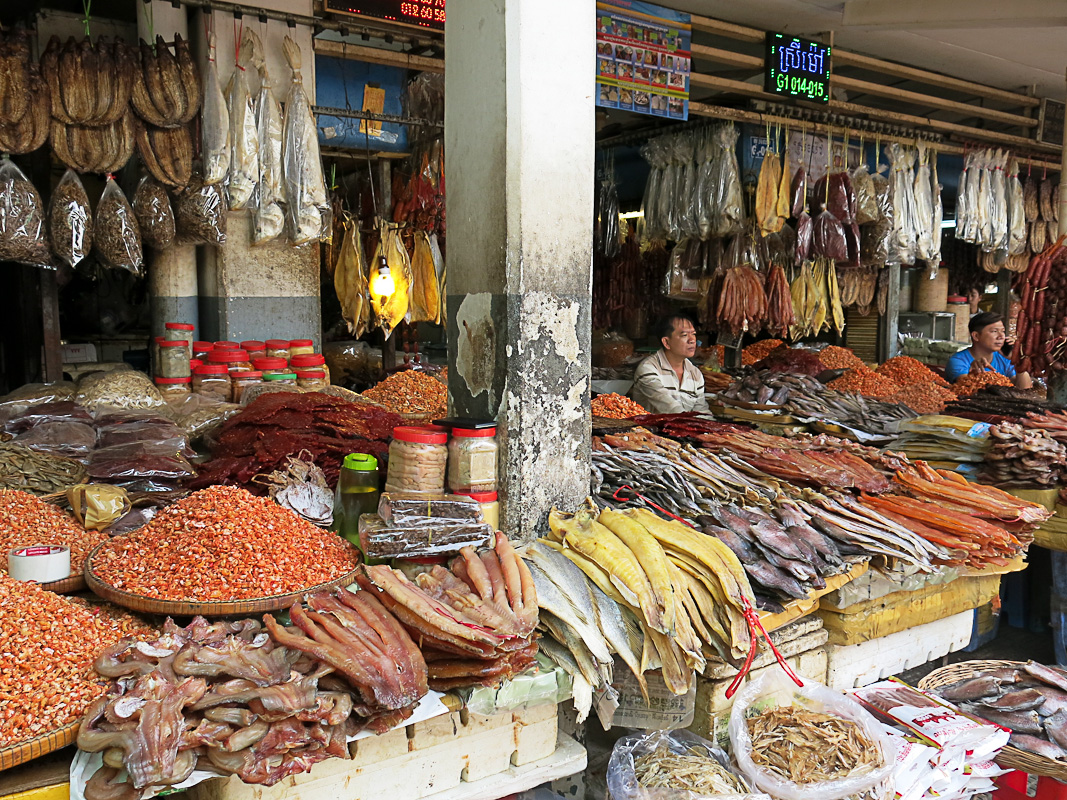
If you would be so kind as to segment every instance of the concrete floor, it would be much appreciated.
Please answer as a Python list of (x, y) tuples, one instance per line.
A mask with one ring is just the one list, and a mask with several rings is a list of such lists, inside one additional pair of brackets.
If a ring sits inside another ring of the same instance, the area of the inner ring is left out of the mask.
[(939, 667), (964, 661), (997, 659), (1023, 661), (1032, 660), (1047, 664), (1055, 664), (1052, 632), (1036, 633), (1023, 629), (1010, 627), (1002, 623), (996, 638), (973, 653), (959, 651), (902, 673), (898, 677), (913, 686), (923, 677)]

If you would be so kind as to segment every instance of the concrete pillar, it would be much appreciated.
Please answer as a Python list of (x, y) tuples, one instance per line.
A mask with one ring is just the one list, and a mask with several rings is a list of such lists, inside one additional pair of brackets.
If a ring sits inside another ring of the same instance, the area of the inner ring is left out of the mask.
[(450, 6), (446, 28), (447, 50), (445, 140), (447, 172), (449, 390), (455, 415), (497, 418), (501, 437), (502, 529), (524, 542), (546, 529), (547, 512), (555, 505), (572, 511), (588, 493), (590, 448), (589, 384), (594, 143), (595, 3), (591, 0), (467, 0)]
[[(181, 322), (195, 324), (199, 330), (197, 265), (196, 248), (189, 246), (173, 246), (161, 252), (145, 248), (151, 305), (152, 336), (163, 336), (166, 322)], [(136, 3), (138, 37), (152, 43), (156, 34), (161, 35), (170, 42), (176, 32), (188, 41), (188, 12), (184, 6), (175, 7), (167, 0), (152, 0), (148, 3)]]

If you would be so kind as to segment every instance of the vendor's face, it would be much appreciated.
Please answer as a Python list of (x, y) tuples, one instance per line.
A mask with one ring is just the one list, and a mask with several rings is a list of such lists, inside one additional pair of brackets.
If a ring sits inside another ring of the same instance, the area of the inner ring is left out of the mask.
[(984, 348), (995, 352), (1000, 351), (1004, 344), (1006, 334), (1004, 322), (996, 322), (981, 329), (980, 331), (972, 333), (972, 341), (976, 344)]
[(687, 358), (694, 357), (696, 350), (696, 335), (694, 325), (689, 320), (675, 320), (674, 329), (670, 337), (666, 337), (661, 340), (665, 350)]

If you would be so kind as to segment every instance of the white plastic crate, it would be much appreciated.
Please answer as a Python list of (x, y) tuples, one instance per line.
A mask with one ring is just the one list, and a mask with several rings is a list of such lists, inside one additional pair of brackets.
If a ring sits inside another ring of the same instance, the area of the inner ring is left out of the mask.
[(866, 685), (928, 662), (964, 648), (970, 641), (974, 614), (972, 609), (946, 618), (865, 642), (848, 646), (827, 645), (828, 667), (828, 685), (833, 688), (843, 690)]

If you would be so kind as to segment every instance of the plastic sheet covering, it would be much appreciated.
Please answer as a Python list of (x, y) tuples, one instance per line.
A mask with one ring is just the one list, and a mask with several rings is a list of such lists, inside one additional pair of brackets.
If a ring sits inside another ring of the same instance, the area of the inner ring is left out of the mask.
[(1027, 251), (1027, 223), (1025, 207), (1023, 186), (1019, 178), (1019, 165), (1017, 160), (1012, 159), (1008, 179), (1008, 224), (1009, 228), (1008, 249), (1008, 255), (1019, 255)]
[(118, 423), (100, 427), (97, 432), (98, 436), (98, 446), (102, 448), (140, 443), (153, 443), (181, 453), (190, 458), (196, 454), (189, 446), (185, 430), (175, 424), (155, 421), (135, 421), (126, 423)]
[(26, 408), (24, 412), (15, 415), (7, 421), (4, 427), (5, 431), (12, 434), (21, 433), (41, 424), (51, 422), (76, 422), (89, 425), (93, 424), (93, 419), (87, 410), (68, 399), (44, 403)]
[[(763, 790), (778, 800), (840, 800), (855, 796), (877, 800), (893, 797), (891, 780), (895, 766), (898, 741), (885, 733), (875, 718), (854, 700), (838, 692), (809, 679), (801, 678), (801, 688), (793, 683), (783, 670), (773, 669), (744, 685), (735, 697), (729, 724), (731, 750), (743, 774), (754, 789)], [(870, 740), (879, 748), (881, 766), (865, 770), (854, 776), (839, 780), (802, 784), (783, 779), (777, 774), (755, 764), (752, 758), (752, 742), (746, 721), (749, 716), (773, 707), (790, 705), (847, 719), (857, 723)]]
[(230, 162), (229, 121), (229, 114), (219, 79), (215, 58), (216, 46), (216, 36), (213, 32), (209, 37), (209, 56), (207, 65), (203, 75), (203, 97), (201, 111), (201, 155), (205, 183), (211, 185), (223, 182), (228, 175)]
[(91, 248), (92, 240), (92, 217), (88, 198), (83, 185), (76, 172), (67, 169), (52, 195), (49, 212), (49, 226), (52, 253), (61, 261), (71, 267), (75, 266), (87, 256)]
[(286, 98), (283, 125), (283, 173), (286, 185), (288, 234), (293, 245), (330, 237), (331, 219), (320, 154), (317, 128), (303, 84), (301, 73), (302, 58), (300, 48), (290, 37), (286, 36), (284, 42), (285, 55), (294, 75)]
[(653, 788), (642, 786), (639, 782), (635, 767), (636, 759), (666, 750), (673, 755), (703, 757), (712, 760), (732, 775), (745, 787), (746, 781), (736, 773), (727, 754), (710, 742), (684, 729), (669, 731), (656, 731), (623, 737), (614, 746), (607, 768), (607, 782), (611, 800), (721, 800), (770, 800), (769, 795), (753, 792), (709, 793), (683, 789)]
[(360, 517), (358, 525), (361, 549), (368, 558), (422, 557), (454, 554), (467, 545), (476, 548), (488, 546), (494, 533), (488, 523), (471, 521), (441, 521), (437, 525), (426, 527), (399, 527), (387, 525), (377, 514), (365, 514)]
[(915, 261), (917, 241), (917, 227), (914, 188), (915, 178), (914, 171), (915, 151), (894, 142), (886, 147), (886, 154), (890, 161), (890, 201), (893, 208), (893, 229), (891, 233), (888, 262), (912, 265)]
[(230, 160), (227, 179), (227, 190), (230, 208), (234, 210), (246, 208), (250, 204), (259, 174), (259, 144), (255, 106), (249, 86), (246, 67), (250, 64), (249, 53), (239, 47), (239, 56), (227, 90), (230, 145)]
[(135, 275), (142, 275), (144, 266), (142, 245), (139, 228), (132, 208), (115, 180), (109, 176), (97, 207), (93, 230), (93, 245), (102, 262), (106, 267), (126, 269)]
[(53, 268), (45, 230), (45, 209), (39, 193), (18, 167), (5, 157), (0, 165), (0, 261), (12, 261), (47, 268)]

